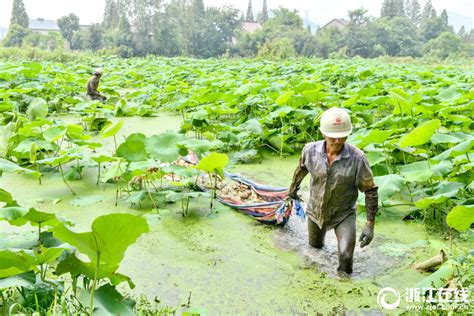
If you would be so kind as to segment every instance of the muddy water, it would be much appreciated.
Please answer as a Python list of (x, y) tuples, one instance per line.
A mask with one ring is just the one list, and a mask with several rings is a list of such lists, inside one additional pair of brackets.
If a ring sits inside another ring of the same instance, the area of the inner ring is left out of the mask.
[[(41, 185), (29, 177), (13, 174), (4, 174), (0, 179), (0, 187), (9, 190), (22, 205), (56, 213), (73, 221), (79, 231), (89, 229), (94, 218), (108, 213), (125, 212), (146, 217), (150, 226), (150, 233), (141, 237), (127, 252), (119, 271), (130, 276), (137, 286), (134, 290), (122, 287), (132, 295), (144, 294), (150, 298), (156, 298), (164, 305), (178, 306), (187, 305), (206, 309), (210, 314), (308, 314), (350, 311), (369, 311), (378, 309), (376, 298), (381, 287), (389, 286), (399, 289), (411, 287), (424, 276), (408, 268), (412, 262), (432, 256), (437, 250), (430, 245), (441, 243), (427, 235), (421, 225), (399, 220), (402, 209), (383, 210), (377, 220), (375, 239), (370, 246), (363, 249), (356, 246), (354, 272), (350, 279), (340, 278), (335, 274), (337, 263), (337, 245), (333, 230), (328, 233), (325, 246), (321, 251), (307, 246), (306, 223), (293, 217), (284, 228), (262, 225), (248, 217), (219, 204), (211, 213), (208, 200), (200, 199), (190, 202), (191, 214), (184, 219), (179, 213), (179, 205), (169, 205), (158, 214), (145, 205), (141, 208), (132, 208), (123, 197), (115, 207), (115, 187), (109, 184), (96, 186), (96, 167), (85, 167), (83, 180), (71, 182), (72, 186), (77, 195), (73, 196), (57, 173), (46, 174)], [(233, 166), (231, 171), (264, 183), (288, 187), (298, 156), (283, 158), (268, 156), (260, 163)], [(163, 114), (156, 118), (122, 118), (126, 123), (119, 137), (135, 132), (153, 135), (179, 126), (179, 116)], [(0, 222), (0, 237), (15, 231), (5, 223)], [(113, 141), (107, 138), (101, 151), (113, 152)], [(308, 198), (308, 178), (300, 191)], [(358, 234), (365, 220), (362, 213), (358, 218)], [(72, 121), (69, 116), (63, 120)]]

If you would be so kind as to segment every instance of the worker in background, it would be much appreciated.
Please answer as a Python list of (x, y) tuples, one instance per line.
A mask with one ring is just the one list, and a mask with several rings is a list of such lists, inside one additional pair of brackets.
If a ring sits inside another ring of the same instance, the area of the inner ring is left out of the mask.
[(310, 187), (310, 196), (307, 206), (309, 244), (314, 247), (319, 248), (323, 247), (326, 232), (331, 229), (335, 230), (338, 244), (339, 272), (351, 274), (353, 269), (353, 255), (356, 242), (356, 203), (358, 196), (358, 190), (365, 193), (365, 201), (367, 212), (367, 223), (360, 236), (359, 241), (362, 248), (366, 246), (372, 241), (374, 234), (375, 215), (378, 209), (378, 200), (377, 187), (374, 183), (373, 176), (366, 155), (359, 149), (354, 146), (345, 143), (352, 130), (351, 120), (347, 112), (341, 108), (333, 107), (324, 112), (320, 121), (320, 130), (325, 140), (309, 143), (304, 147), (289, 190), (289, 198), (298, 198), (297, 192), (304, 177), (309, 173), (311, 174)]
[(100, 79), (103, 73), (103, 71), (101, 68), (97, 68), (94, 73), (94, 74), (89, 80), (87, 83), (87, 88), (86, 86), (87, 91), (86, 96), (88, 99), (95, 100), (105, 101), (106, 97), (99, 93), (98, 88)]

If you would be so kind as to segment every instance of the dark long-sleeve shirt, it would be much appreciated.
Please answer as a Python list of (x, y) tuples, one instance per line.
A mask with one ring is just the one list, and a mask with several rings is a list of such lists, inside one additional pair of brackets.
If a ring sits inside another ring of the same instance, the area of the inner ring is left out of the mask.
[(361, 150), (349, 144), (345, 143), (341, 152), (329, 167), (325, 147), (324, 140), (307, 144), (304, 148), (294, 175), (289, 192), (296, 192), (303, 179), (309, 172), (311, 176), (310, 187), (310, 196), (307, 206), (307, 216), (320, 226), (334, 227), (356, 210), (356, 203), (358, 196), (358, 190), (365, 193), (368, 220), (373, 220), (377, 211), (378, 199), (377, 190), (367, 158)]
[(99, 82), (99, 78), (95, 75), (91, 77), (87, 83), (87, 88), (86, 86), (87, 92), (87, 96), (89, 96), (93, 98), (96, 97), (100, 97), (101, 95), (98, 91)]

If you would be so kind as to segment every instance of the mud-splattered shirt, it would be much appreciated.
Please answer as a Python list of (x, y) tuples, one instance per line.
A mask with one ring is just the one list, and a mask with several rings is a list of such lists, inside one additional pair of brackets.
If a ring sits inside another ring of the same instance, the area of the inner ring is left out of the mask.
[(87, 92), (87, 96), (96, 97), (96, 96), (100, 96), (100, 94), (97, 89), (98, 89), (99, 83), (99, 79), (98, 77), (94, 75), (95, 76), (91, 77), (87, 83), (87, 88), (86, 86)]
[[(377, 210), (377, 187), (374, 183), (373, 177), (369, 163), (364, 153), (359, 149), (349, 144), (345, 144), (340, 154), (336, 157), (331, 166), (329, 166), (325, 148), (325, 141), (320, 141), (307, 144), (304, 148), (295, 174), (290, 192), (296, 188), (297, 192), (300, 183), (306, 174), (310, 173), (311, 177), (310, 184), (310, 196), (307, 206), (307, 216), (315, 222), (321, 227), (324, 225), (329, 228), (336, 226), (348, 216), (356, 212), (356, 203), (358, 196), (358, 190), (364, 192), (368, 191), (373, 194), (366, 194), (367, 211), (374, 213), (369, 215), (374, 217)], [(373, 199), (369, 199), (374, 195)]]

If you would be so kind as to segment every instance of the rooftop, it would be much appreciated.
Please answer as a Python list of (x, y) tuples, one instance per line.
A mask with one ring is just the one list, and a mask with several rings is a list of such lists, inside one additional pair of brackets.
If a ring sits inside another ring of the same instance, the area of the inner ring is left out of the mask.
[(38, 18), (36, 19), (30, 19), (29, 22), (29, 28), (33, 30), (55, 31), (59, 31), (60, 30), (55, 20), (47, 20), (42, 18)]

